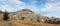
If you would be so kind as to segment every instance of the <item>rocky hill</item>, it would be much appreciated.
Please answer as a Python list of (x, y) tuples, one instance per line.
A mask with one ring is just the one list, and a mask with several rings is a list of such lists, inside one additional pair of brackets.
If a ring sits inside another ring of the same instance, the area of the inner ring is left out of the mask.
[(13, 12), (9, 13), (9, 17), (10, 19), (8, 20), (22, 20), (27, 21), (38, 22), (45, 22), (45, 21), (47, 17), (43, 16), (39, 14), (37, 14), (32, 11), (28, 9), (24, 9), (16, 12)]
[[(50, 23), (52, 24), (53, 23), (53, 24), (59, 23), (60, 24), (60, 19), (59, 18), (54, 18), (54, 17), (47, 17), (42, 15), (43, 15), (37, 14), (32, 11), (28, 9), (22, 9), (23, 10), (17, 11), (17, 12), (7, 12), (9, 17), (8, 21), (6, 21), (3, 19), (5, 17), (3, 16), (5, 12), (2, 12), (0, 11), (0, 26), (5, 26), (6, 25), (6, 26), (25, 26), (26, 25), (26, 26), (42, 26), (41, 24), (43, 24), (43, 26), (47, 25), (46, 26), (50, 26)], [(46, 23), (49, 23), (49, 24), (46, 25)], [(55, 26), (55, 25), (53, 25), (53, 26)], [(45, 24), (45, 25), (44, 25)], [(52, 26), (52, 25), (51, 25)], [(58, 26), (58, 25), (57, 26)], [(59, 26), (60, 26), (60, 25)]]

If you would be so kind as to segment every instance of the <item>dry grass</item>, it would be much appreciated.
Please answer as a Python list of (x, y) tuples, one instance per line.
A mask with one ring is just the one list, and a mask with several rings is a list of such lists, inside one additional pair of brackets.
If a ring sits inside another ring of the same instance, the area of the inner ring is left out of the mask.
[(13, 21), (9, 23), (9, 26), (60, 26), (59, 24), (53, 24), (41, 23), (35, 22), (23, 21)]
[(26, 21), (22, 21), (18, 20), (20, 21), (16, 20), (18, 21), (14, 21), (6, 22), (0, 22), (0, 26), (60, 26), (60, 24), (50, 24), (44, 23), (32, 22)]
[(0, 21), (0, 26), (60, 26), (60, 24), (53, 24), (41, 23), (35, 22), (27, 21), (15, 20), (16, 21), (11, 21), (7, 22), (3, 21)]
[(0, 26), (60, 26), (60, 24), (53, 24), (41, 23), (36, 22), (26, 21), (15, 20), (15, 21), (3, 22), (5, 21), (0, 21)]

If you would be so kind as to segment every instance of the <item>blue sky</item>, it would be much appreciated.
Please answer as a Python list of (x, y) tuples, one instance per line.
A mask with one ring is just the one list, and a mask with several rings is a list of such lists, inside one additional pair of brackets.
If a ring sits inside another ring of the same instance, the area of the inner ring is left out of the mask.
[(5, 11), (6, 10), (10, 12), (15, 11), (17, 11), (23, 9), (29, 9), (35, 12), (36, 13), (42, 14), (42, 15), (51, 17), (52, 16), (56, 17), (60, 17), (60, 0), (0, 0), (0, 9), (1, 11)]

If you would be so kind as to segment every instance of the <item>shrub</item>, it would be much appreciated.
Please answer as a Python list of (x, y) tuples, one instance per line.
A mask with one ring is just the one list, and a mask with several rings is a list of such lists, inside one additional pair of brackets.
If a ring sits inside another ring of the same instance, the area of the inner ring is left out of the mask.
[(8, 12), (5, 11), (3, 17), (4, 20), (7, 21), (9, 19)]

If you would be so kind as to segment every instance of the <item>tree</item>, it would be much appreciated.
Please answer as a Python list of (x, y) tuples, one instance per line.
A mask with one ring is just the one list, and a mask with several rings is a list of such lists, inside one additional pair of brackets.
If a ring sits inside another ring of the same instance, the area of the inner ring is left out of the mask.
[(3, 18), (6, 22), (9, 18), (8, 13), (9, 12), (5, 11), (3, 17)]

